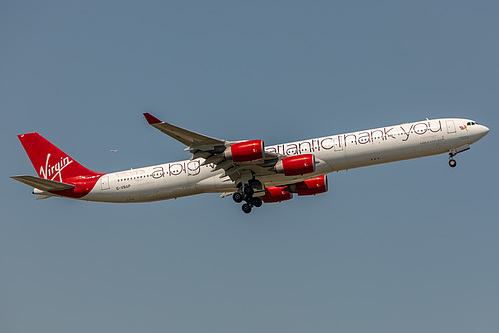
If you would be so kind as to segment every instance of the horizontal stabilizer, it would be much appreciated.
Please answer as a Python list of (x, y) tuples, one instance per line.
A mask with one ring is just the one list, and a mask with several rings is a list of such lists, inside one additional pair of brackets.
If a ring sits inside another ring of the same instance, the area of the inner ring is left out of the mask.
[(10, 178), (21, 182), (27, 185), (47, 192), (52, 191), (58, 191), (71, 189), (75, 187), (74, 185), (59, 182), (27, 175), (20, 176), (14, 176)]

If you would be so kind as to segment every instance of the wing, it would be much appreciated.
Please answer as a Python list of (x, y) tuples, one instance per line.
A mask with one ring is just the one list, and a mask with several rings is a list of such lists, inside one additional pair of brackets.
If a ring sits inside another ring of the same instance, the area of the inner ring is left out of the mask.
[(162, 121), (147, 112), (143, 114), (150, 125), (177, 140), (187, 146), (186, 151), (190, 151), (193, 155), (191, 159), (204, 158), (205, 160), (201, 165), (211, 164), (215, 164), (214, 172), (223, 168), (224, 172), (219, 178), (229, 177), (231, 180), (236, 181), (244, 174), (250, 172), (252, 176), (256, 174), (260, 175), (275, 174), (275, 170), (272, 168), (279, 160), (282, 156), (272, 153), (264, 152), (263, 157), (255, 160), (235, 162), (235, 158), (227, 158), (227, 151), (232, 145), (241, 143), (245, 141), (230, 141), (214, 138), (185, 129), (179, 127)]
[(222, 147), (225, 151), (226, 145), (225, 146), (226, 141), (214, 138), (194, 132), (190, 131), (162, 121), (152, 115), (148, 113), (144, 113), (144, 115), (149, 124), (182, 143), (189, 147), (199, 146), (197, 147), (207, 146), (206, 148)]

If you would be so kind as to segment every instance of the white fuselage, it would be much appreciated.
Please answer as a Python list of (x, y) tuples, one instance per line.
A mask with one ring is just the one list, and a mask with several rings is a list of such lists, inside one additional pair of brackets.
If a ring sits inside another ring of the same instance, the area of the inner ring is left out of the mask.
[[(449, 118), (422, 121), (312, 139), (266, 147), (266, 151), (283, 155), (314, 154), (317, 162), (315, 173), (291, 177), (280, 174), (270, 173), (257, 178), (266, 186), (285, 185), (298, 182), (331, 172), (445, 153), (453, 149), (474, 143), (487, 134), (488, 129), (480, 125), (469, 126), (470, 120), (464, 119)], [(224, 170), (216, 170), (213, 164), (202, 165), (204, 158), (186, 160), (107, 174), (101, 177), (90, 193), (80, 199), (85, 200), (107, 202), (145, 202), (169, 199), (204, 193), (232, 192), (237, 190), (234, 182), (229, 177), (223, 177)]]

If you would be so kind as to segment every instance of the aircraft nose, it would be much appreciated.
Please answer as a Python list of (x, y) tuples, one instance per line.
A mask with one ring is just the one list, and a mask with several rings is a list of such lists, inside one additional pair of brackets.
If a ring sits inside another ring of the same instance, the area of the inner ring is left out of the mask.
[(489, 133), (489, 128), (483, 125), (479, 125), (481, 126), (480, 133), (481, 138), (485, 136)]

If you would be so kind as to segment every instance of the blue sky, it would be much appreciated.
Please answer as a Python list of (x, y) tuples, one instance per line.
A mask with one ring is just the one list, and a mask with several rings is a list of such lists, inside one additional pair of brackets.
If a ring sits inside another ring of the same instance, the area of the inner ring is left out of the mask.
[[(499, 73), (499, 3), (495, 1), (307, 1), (237, 2), (103, 1), (3, 1), (0, 5), (0, 88), (2, 161), (0, 243), (0, 331), (5, 332), (87, 332), (91, 331), (150, 332), (307, 332), (442, 332), (495, 332), (499, 324), (498, 209), (497, 140)], [(468, 117), (492, 129), (487, 137), (457, 157), (458, 167), (450, 170), (444, 155), (330, 174), (328, 193), (265, 206), (245, 216), (232, 200), (205, 195), (155, 203), (126, 205), (90, 203), (61, 199), (35, 200), (30, 188), (7, 177), (35, 172), (15, 135), (36, 130), (84, 165), (101, 173), (189, 158), (181, 144), (148, 126), (141, 113), (147, 111), (166, 121), (212, 136), (227, 139), (264, 139), (267, 145), (429, 118)]]

